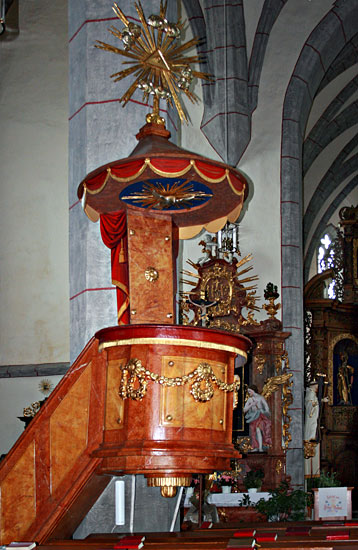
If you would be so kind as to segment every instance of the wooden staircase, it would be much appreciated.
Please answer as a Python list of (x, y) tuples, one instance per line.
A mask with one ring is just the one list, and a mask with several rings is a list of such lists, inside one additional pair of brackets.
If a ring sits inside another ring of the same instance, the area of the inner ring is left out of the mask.
[(111, 477), (95, 474), (103, 459), (91, 457), (91, 452), (101, 444), (103, 435), (106, 367), (104, 354), (98, 354), (98, 341), (94, 337), (86, 347), (58, 385), (0, 465), (0, 543), (4, 544), (17, 540), (33, 540), (41, 544), (50, 538), (69, 538), (109, 482)]

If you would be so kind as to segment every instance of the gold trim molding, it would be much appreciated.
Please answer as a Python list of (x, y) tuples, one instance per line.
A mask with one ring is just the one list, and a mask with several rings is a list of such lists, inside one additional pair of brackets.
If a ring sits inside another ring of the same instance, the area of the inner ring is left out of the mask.
[(225, 351), (238, 354), (247, 359), (247, 354), (241, 349), (233, 346), (229, 346), (224, 344), (220, 344), (195, 340), (168, 338), (147, 338), (133, 338), (122, 340), (116, 340), (100, 343), (99, 348), (100, 352), (105, 349), (113, 347), (131, 345), (136, 345), (140, 344), (147, 345), (166, 345), (185, 346), (206, 349), (212, 349), (221, 351)]

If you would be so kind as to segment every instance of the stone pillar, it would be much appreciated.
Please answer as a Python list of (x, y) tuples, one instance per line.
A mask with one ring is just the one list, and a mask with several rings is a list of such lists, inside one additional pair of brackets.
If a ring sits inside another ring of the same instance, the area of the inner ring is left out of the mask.
[[(105, 247), (100, 237), (99, 222), (95, 223), (88, 220), (77, 197), (77, 187), (86, 174), (104, 164), (127, 156), (137, 144), (135, 135), (145, 123), (145, 115), (151, 110), (142, 103), (142, 94), (137, 91), (124, 110), (118, 100), (131, 83), (126, 80), (115, 84), (109, 76), (121, 69), (122, 56), (96, 49), (93, 44), (98, 40), (121, 47), (120, 42), (106, 30), (112, 25), (122, 30), (123, 25), (112, 11), (113, 0), (69, 0), (69, 139), (70, 275), (70, 358), (72, 363), (96, 330), (117, 324), (116, 293), (111, 281), (110, 250)], [(134, 529), (139, 531), (144, 524), (147, 530), (160, 530), (167, 527), (167, 519), (172, 516), (176, 499), (165, 500), (165, 506), (158, 490), (143, 486), (139, 501), (143, 507), (142, 514), (136, 513)], [(112, 497), (105, 492), (90, 513), (92, 531), (103, 531), (101, 520), (102, 501), (110, 501), (113, 509)], [(133, 2), (121, 0), (120, 7), (126, 15), (136, 20), (137, 16)], [(158, 12), (159, 4), (156, 0), (146, 0), (144, 7), (147, 16)], [(129, 514), (127, 514), (127, 523), (116, 530), (129, 532)], [(167, 126), (175, 140), (175, 130), (168, 119)], [(169, 0), (169, 10), (176, 8), (176, 2)], [(106, 509), (112, 518), (114, 510)], [(173, 14), (169, 12), (169, 17), (174, 19)], [(154, 508), (158, 514), (152, 514)]]
[[(151, 110), (142, 103), (142, 94), (138, 91), (124, 109), (118, 100), (131, 83), (128, 79), (115, 84), (109, 76), (121, 69), (122, 56), (95, 48), (94, 43), (98, 40), (121, 47), (121, 42), (106, 30), (112, 25), (122, 30), (123, 25), (114, 14), (111, 0), (69, 0), (69, 143), (70, 267), (70, 358), (72, 363), (96, 330), (117, 324), (116, 293), (111, 281), (110, 252), (101, 241), (99, 223), (94, 223), (88, 220), (77, 197), (77, 187), (86, 174), (104, 164), (127, 156), (137, 144), (135, 135), (145, 123), (145, 115)], [(138, 19), (133, 2), (123, 0), (120, 5), (123, 12), (134, 21)], [(144, 5), (146, 17), (159, 11), (159, 3), (154, 0), (147, 0)], [(176, 2), (169, 1), (168, 16), (174, 20), (176, 15), (170, 12), (176, 8)], [(175, 130), (169, 118), (167, 126), (175, 140)], [(161, 112), (162, 116), (166, 117), (166, 112)]]

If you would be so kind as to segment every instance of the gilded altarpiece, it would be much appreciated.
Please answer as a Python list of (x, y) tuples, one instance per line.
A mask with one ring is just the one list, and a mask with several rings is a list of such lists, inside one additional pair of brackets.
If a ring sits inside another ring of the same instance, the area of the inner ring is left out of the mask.
[[(272, 443), (264, 453), (248, 451), (245, 456), (246, 462), (251, 469), (263, 469), (265, 473), (263, 489), (270, 490), (278, 486), (282, 480), (286, 479), (286, 450), (291, 440), (289, 407), (293, 401), (291, 376), (289, 372), (289, 359), (285, 347), (285, 340), (290, 336), (289, 332), (282, 331), (282, 324), (277, 320), (268, 319), (255, 326), (246, 326), (244, 332), (254, 343), (249, 366), (249, 372), (245, 383), (258, 388), (260, 394), (265, 395), (271, 412), (271, 433)], [(240, 442), (240, 433), (237, 438)]]
[[(318, 374), (323, 374), (327, 382), (326, 396), (328, 401), (323, 404), (319, 425), (318, 438), (321, 444), (320, 468), (332, 471), (336, 471), (342, 485), (358, 487), (358, 441), (356, 428), (358, 420), (358, 280), (356, 276), (358, 229), (358, 208), (342, 208), (340, 215), (343, 232), (342, 236), (343, 266), (343, 285), (341, 291), (341, 300), (327, 298), (326, 290), (336, 276), (335, 270), (330, 269), (312, 278), (305, 287), (305, 306), (307, 323), (306, 342), (306, 381), (317, 379)], [(353, 491), (353, 500), (357, 499)]]
[[(234, 412), (233, 429), (233, 443), (243, 456), (239, 463), (244, 468), (264, 470), (263, 490), (270, 490), (278, 486), (282, 480), (286, 479), (286, 450), (291, 440), (289, 407), (293, 399), (291, 387), (292, 383), (288, 356), (285, 350), (285, 341), (291, 333), (282, 331), (282, 324), (275, 316), (280, 306), (274, 303), (279, 294), (267, 295), (267, 289), (264, 297), (270, 302), (264, 306), (269, 316), (265, 321), (257, 322), (254, 318), (254, 311), (259, 309), (256, 306), (255, 286), (244, 286), (257, 280), (257, 276), (246, 276), (252, 268), (248, 265), (251, 258), (250, 254), (242, 259), (232, 258), (230, 262), (223, 258), (213, 258), (210, 251), (204, 248), (207, 258), (197, 264), (188, 262), (196, 272), (188, 271), (182, 272), (187, 276), (195, 277), (195, 283), (185, 280), (194, 287), (183, 299), (181, 306), (184, 324), (202, 324), (210, 328), (219, 328), (233, 333), (240, 332), (249, 337), (253, 344), (247, 365), (236, 366), (235, 373), (240, 380), (240, 388), (238, 392), (238, 405)], [(252, 434), (245, 409), (251, 387), (255, 387), (256, 399), (264, 398), (269, 408), (268, 434), (262, 448), (255, 448), (256, 439), (253, 446)], [(245, 491), (243, 484), (241, 489)]]

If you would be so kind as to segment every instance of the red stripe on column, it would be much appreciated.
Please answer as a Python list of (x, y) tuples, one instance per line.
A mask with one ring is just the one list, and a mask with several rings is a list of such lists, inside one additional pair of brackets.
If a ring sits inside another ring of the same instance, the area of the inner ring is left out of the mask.
[(85, 289), (76, 294), (71, 297), (70, 296), (70, 301), (74, 299), (82, 294), (86, 292), (98, 291), (109, 290), (116, 290), (116, 287), (114, 286), (112, 287), (93, 288), (91, 288)]

